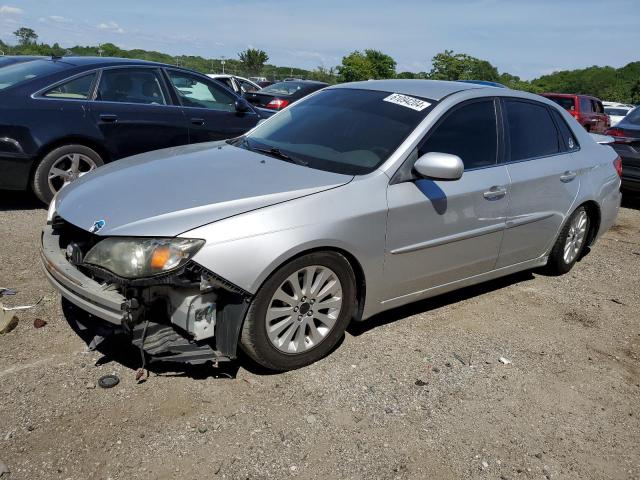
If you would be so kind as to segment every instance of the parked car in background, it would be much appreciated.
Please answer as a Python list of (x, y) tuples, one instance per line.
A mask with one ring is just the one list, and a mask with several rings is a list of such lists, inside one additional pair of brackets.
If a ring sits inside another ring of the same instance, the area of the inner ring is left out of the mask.
[(0, 189), (32, 189), (45, 204), (64, 186), (105, 163), (147, 151), (191, 143), (205, 142), (238, 136), (254, 127), (260, 119), (270, 116), (274, 112), (257, 108), (219, 83), (197, 72), (158, 63), (125, 59), (81, 57), (32, 60), (0, 68)]
[(261, 81), (256, 83), (262, 88), (269, 86), (274, 84), (276, 82), (270, 81)]
[(540, 94), (558, 104), (570, 113), (588, 132), (599, 133), (604, 133), (605, 130), (610, 127), (610, 121), (604, 110), (604, 106), (598, 98), (586, 95), (549, 93)]
[(612, 146), (622, 159), (622, 186), (624, 190), (640, 193), (640, 107), (637, 107), (632, 110), (615, 126), (606, 131), (606, 134), (612, 136), (616, 142)]
[(255, 83), (266, 82), (268, 81), (266, 77), (254, 76), (250, 77), (248, 77), (249, 80)]
[(308, 365), (332, 351), (352, 319), (359, 321), (395, 307), (519, 271), (543, 267), (556, 276), (570, 271), (587, 247), (614, 224), (620, 203), (620, 159), (611, 148), (598, 144), (557, 104), (527, 92), (459, 83), (421, 80), (391, 80), (348, 83), (330, 87), (298, 102), (242, 136), (211, 148), (194, 145), (144, 154), (104, 167), (63, 190), (51, 205), (42, 237), (42, 255), (48, 278), (65, 299), (63, 306), (68, 319), (89, 343), (113, 332), (126, 332), (119, 341), (132, 341), (147, 353), (170, 361), (219, 362), (236, 358), (238, 345), (255, 361), (272, 370), (288, 370)]
[(328, 83), (313, 81), (299, 80), (297, 81), (289, 81), (279, 82), (264, 88), (258, 92), (253, 92), (244, 94), (244, 98), (254, 105), (265, 108), (275, 110), (280, 110), (300, 99), (316, 91), (326, 87)]
[(500, 83), (496, 82), (480, 80), (457, 80), (460, 82), (465, 83), (476, 84), (486, 86), (491, 86), (501, 88), (509, 88), (504, 85)]
[(227, 87), (233, 90), (236, 94), (241, 95), (247, 92), (252, 92), (261, 90), (262, 87), (250, 80), (242, 77), (228, 74), (207, 74), (207, 76), (221, 83)]
[(610, 123), (612, 127), (618, 124), (634, 107), (630, 105), (620, 104), (611, 104), (614, 102), (603, 102), (605, 113), (610, 117)]

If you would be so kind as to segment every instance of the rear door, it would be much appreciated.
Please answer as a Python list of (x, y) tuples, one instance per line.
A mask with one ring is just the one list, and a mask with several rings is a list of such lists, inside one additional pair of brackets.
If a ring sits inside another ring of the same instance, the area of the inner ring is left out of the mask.
[(239, 113), (236, 109), (237, 96), (216, 82), (206, 77), (178, 70), (168, 69), (167, 72), (169, 80), (182, 106), (182, 110), (188, 123), (189, 137), (189, 143), (196, 143), (226, 139), (238, 136), (246, 132), (255, 126), (260, 118), (254, 110)]
[(592, 99), (592, 103), (596, 119), (597, 117), (596, 127), (595, 131), (599, 133), (604, 133), (610, 125), (610, 121), (608, 115), (604, 112), (604, 107), (600, 100)]
[(451, 282), (487, 272), (495, 268), (506, 217), (508, 200), (507, 193), (509, 180), (505, 166), (498, 164), (499, 142), (497, 123), (496, 106), (493, 99), (488, 98), (474, 101), (455, 107), (429, 132), (409, 161), (412, 165), (422, 155), (428, 152), (440, 152), (458, 155), (464, 161), (465, 169), (461, 179), (454, 181), (441, 181), (415, 177), (401, 181), (392, 181), (388, 188), (387, 251), (385, 257), (385, 281), (388, 300), (433, 288)]
[(587, 131), (597, 131), (598, 127), (598, 120), (597, 116), (595, 112), (594, 105), (589, 97), (579, 97), (580, 107), (580, 122)]
[(509, 193), (509, 210), (498, 263), (499, 268), (535, 259), (545, 254), (554, 240), (566, 216), (571, 209), (578, 193), (581, 173), (578, 160), (574, 153), (579, 147), (569, 128), (559, 114), (546, 105), (533, 101), (518, 99), (504, 99), (502, 103), (506, 145), (506, 165), (511, 182)]
[(121, 158), (148, 151), (180, 145), (188, 143), (188, 132), (182, 111), (179, 107), (172, 105), (159, 69), (146, 67), (119, 67), (102, 70), (94, 99), (88, 105), (94, 121), (104, 137), (105, 144), (113, 159)]

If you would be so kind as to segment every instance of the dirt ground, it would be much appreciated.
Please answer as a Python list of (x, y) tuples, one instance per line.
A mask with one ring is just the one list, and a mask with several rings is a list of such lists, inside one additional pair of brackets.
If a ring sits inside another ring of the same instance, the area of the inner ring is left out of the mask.
[[(46, 282), (38, 261), (39, 232), (47, 214), (29, 196), (3, 193), (0, 199), (0, 286), (17, 288), (19, 294), (1, 299), (7, 305), (30, 304), (44, 295), (44, 301), (34, 309), (18, 313), (18, 328), (0, 337), (0, 462), (8, 466), (10, 479), (258, 479), (262, 478), (337, 479), (640, 479), (640, 200), (626, 200), (616, 225), (567, 276), (554, 278), (535, 273), (519, 274), (385, 313), (366, 323), (352, 326), (341, 345), (325, 360), (299, 371), (270, 375), (241, 358), (235, 367), (218, 373), (214, 369), (156, 370), (144, 384), (134, 380), (137, 359), (124, 356), (118, 360), (88, 350), (63, 319), (59, 297)], [(120, 384), (108, 390), (95, 386), (99, 377), (109, 372), (119, 376)], [(49, 322), (42, 328), (34, 328), (35, 317)], [(500, 356), (513, 361), (509, 364), (499, 363)]]

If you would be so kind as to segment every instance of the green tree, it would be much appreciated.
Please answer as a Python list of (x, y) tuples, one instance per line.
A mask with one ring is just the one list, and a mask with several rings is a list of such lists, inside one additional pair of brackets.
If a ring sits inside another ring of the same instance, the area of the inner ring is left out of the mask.
[(461, 53), (456, 53), (452, 50), (446, 50), (435, 55), (432, 60), (432, 68), (429, 74), (429, 78), (439, 80), (475, 80), (498, 81), (499, 77), (499, 72), (490, 62), (476, 58), (467, 54)]
[(251, 74), (259, 74), (267, 61), (268, 61), (269, 57), (263, 50), (250, 48), (237, 54), (240, 60), (247, 72)]
[(342, 58), (342, 65), (338, 66), (339, 82), (346, 82), (359, 81), (371, 79), (379, 79), (394, 78), (396, 63), (393, 58), (377, 50), (368, 49), (363, 53), (357, 50)]
[(396, 61), (391, 57), (377, 50), (367, 49), (365, 52), (366, 59), (370, 62), (375, 73), (374, 79), (385, 79), (394, 78), (396, 74)]
[(23, 46), (29, 45), (31, 44), (35, 44), (38, 36), (34, 30), (30, 28), (26, 27), (22, 27), (13, 32), (13, 35), (18, 39), (18, 43)]

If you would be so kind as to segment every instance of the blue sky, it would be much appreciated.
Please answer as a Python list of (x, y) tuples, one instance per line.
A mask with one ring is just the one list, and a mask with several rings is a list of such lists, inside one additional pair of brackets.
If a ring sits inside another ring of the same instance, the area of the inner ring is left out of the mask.
[(236, 53), (250, 46), (268, 51), (270, 63), (308, 68), (338, 65), (343, 56), (356, 49), (376, 48), (392, 56), (398, 63), (398, 71), (428, 71), (433, 54), (449, 48), (488, 60), (500, 69), (527, 79), (557, 70), (599, 65), (621, 66), (631, 61), (640, 60), (640, 0), (470, 0), (424, 1), (331, 0), (310, 2), (302, 0), (102, 0), (0, 0), (0, 39), (15, 42), (11, 33), (19, 26), (32, 27), (46, 43), (58, 42), (64, 47), (112, 42), (124, 48), (154, 49), (176, 55), (189, 54), (218, 58), (238, 58)]

